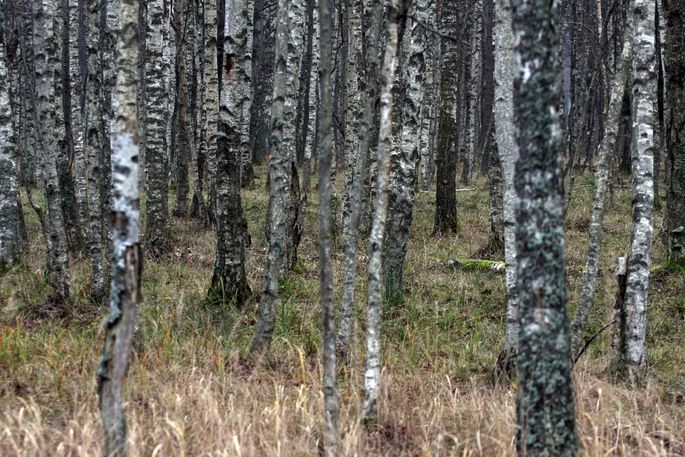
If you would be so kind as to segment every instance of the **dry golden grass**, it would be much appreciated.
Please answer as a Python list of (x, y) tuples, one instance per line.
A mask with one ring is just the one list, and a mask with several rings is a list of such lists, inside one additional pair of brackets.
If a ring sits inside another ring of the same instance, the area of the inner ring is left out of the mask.
[[(254, 302), (244, 314), (203, 300), (212, 270), (214, 235), (189, 221), (174, 221), (175, 250), (167, 257), (145, 262), (144, 297), (127, 391), (131, 456), (310, 456), (318, 453), (322, 411), (315, 198), (312, 194), (298, 272), (283, 283), (283, 304), (269, 361), (250, 373), (244, 361), (256, 312)], [(362, 398), (364, 306), (363, 277), (358, 300), (360, 323), (351, 363), (341, 369), (341, 456), (513, 456), (515, 387), (492, 385), (488, 376), (504, 336), (504, 290), (502, 276), (481, 272), (455, 272), (446, 267), (449, 258), (469, 256), (485, 244), (488, 229), (485, 182), (477, 181), (478, 192), (459, 194), (460, 235), (432, 239), (433, 193), (419, 193), (406, 273), (407, 302), (384, 311), (384, 360), (380, 425), (368, 431), (356, 421)], [(88, 259), (73, 259), (74, 303), (69, 306), (69, 317), (55, 320), (39, 312), (49, 290), (43, 279), (43, 247), (34, 218), (28, 211), (32, 240), (24, 263), (0, 278), (0, 456), (99, 456), (102, 437), (98, 412), (95, 373), (103, 337), (102, 323), (107, 311), (88, 304)], [(575, 368), (578, 429), (586, 456), (685, 456), (685, 386), (684, 277), (676, 275), (657, 279), (652, 290), (648, 346), (649, 372), (646, 386), (612, 385), (605, 376), (609, 348), (607, 335), (601, 336)], [(591, 316), (590, 333), (607, 323), (615, 288), (611, 274), (616, 256), (627, 248), (630, 234), (629, 195), (623, 190), (605, 220), (607, 232), (597, 304)], [(570, 296), (573, 304), (582, 276), (592, 184), (588, 177), (578, 177), (574, 203), (568, 215), (568, 249)], [(249, 258), (249, 275), (253, 289), (258, 292), (265, 258), (263, 229), (267, 198), (261, 187), (243, 193), (253, 242)], [(343, 257), (339, 249), (335, 256), (337, 281), (341, 278)], [(656, 243), (656, 261), (660, 261), (662, 248)]]

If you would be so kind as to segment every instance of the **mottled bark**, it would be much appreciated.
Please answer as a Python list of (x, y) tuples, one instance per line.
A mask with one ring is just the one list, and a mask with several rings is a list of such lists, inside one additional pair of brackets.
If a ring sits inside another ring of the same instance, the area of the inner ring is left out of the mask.
[(565, 266), (564, 205), (562, 162), (562, 140), (558, 111), (560, 104), (559, 60), (558, 1), (536, 0), (513, 0), (513, 32), (517, 38), (515, 47), (518, 69), (514, 82), (514, 112), (520, 158), (516, 164), (515, 185), (520, 201), (516, 213), (517, 283), (519, 296), (518, 385), (516, 408), (518, 429), (516, 443), (519, 456), (578, 456), (570, 350), (567, 317), (567, 295)]
[(339, 406), (336, 382), (336, 338), (332, 259), (332, 230), (333, 222), (331, 210), (331, 157), (333, 153), (332, 133), (332, 92), (331, 88), (332, 58), (332, 17), (328, 1), (318, 1), (320, 32), (319, 41), (320, 47), (319, 78), (322, 107), (320, 121), (321, 145), (318, 155), (319, 189), (319, 262), (320, 290), (323, 326), (323, 390), (325, 407), (324, 420), (324, 456), (333, 457), (337, 455)]
[(43, 151), (42, 167), (45, 189), (46, 208), (45, 219), (46, 223), (47, 269), (50, 282), (54, 289), (53, 300), (58, 303), (68, 300), (70, 295), (70, 284), (66, 236), (62, 211), (57, 163), (61, 152), (59, 138), (62, 132), (57, 130), (60, 113), (59, 101), (55, 93), (55, 77), (59, 75), (59, 56), (57, 48), (58, 42), (55, 25), (60, 20), (55, 14), (58, 9), (54, 0), (43, 0), (35, 6), (35, 30), (34, 40), (36, 60), (35, 69), (37, 99), (36, 110), (36, 117), (39, 123), (39, 144)]
[(190, 124), (191, 120), (190, 105), (188, 60), (187, 56), (189, 39), (187, 26), (188, 0), (174, 0), (174, 24), (176, 32), (177, 104), (177, 117), (178, 145), (176, 167), (176, 201), (174, 211), (174, 215), (178, 217), (186, 217), (188, 210), (189, 178), (189, 171), (191, 163), (191, 136)]
[(210, 224), (215, 222), (216, 201), (217, 159), (217, 140), (219, 117), (219, 83), (217, 33), (217, 6), (215, 2), (205, 2), (203, 6), (204, 10), (203, 21), (203, 65), (202, 69), (203, 75), (203, 97), (201, 109), (201, 125), (202, 131), (198, 154), (204, 156), (206, 161), (206, 173), (203, 186), (209, 191), (207, 206), (207, 217)]
[(376, 77), (380, 70), (380, 30), (384, 6), (379, 2), (367, 2), (364, 6), (370, 23), (365, 36), (366, 66), (358, 51), (361, 47), (362, 21), (362, 9), (360, 4), (350, 5), (349, 14), (349, 27), (357, 29), (350, 31), (349, 36), (357, 45), (351, 61), (354, 67), (348, 67), (351, 72), (356, 67), (362, 72), (358, 80), (358, 89), (360, 93), (360, 101), (358, 105), (353, 103), (348, 106), (353, 110), (359, 108), (358, 117), (358, 125), (353, 122), (347, 125), (356, 129), (354, 140), (357, 148), (350, 193), (350, 214), (349, 223), (343, 225), (343, 237), (345, 245), (345, 272), (341, 313), (337, 341), (337, 349), (341, 359), (346, 359), (349, 353), (354, 327), (354, 301), (357, 276), (357, 254), (360, 220), (362, 208), (362, 195), (370, 148), (375, 105), (378, 95), (378, 87)]
[(496, 371), (501, 370), (508, 375), (514, 374), (516, 355), (518, 351), (519, 320), (518, 313), (518, 293), (516, 271), (517, 266), (516, 227), (516, 212), (518, 205), (518, 196), (514, 186), (515, 166), (519, 156), (514, 127), (513, 80), (516, 69), (514, 50), (515, 40), (511, 27), (512, 13), (509, 2), (505, 0), (496, 0), (495, 7), (494, 44), (494, 87), (495, 93), (494, 108), (494, 122), (496, 143), (502, 169), (503, 185), (503, 208), (505, 271), (505, 281), (507, 292), (506, 312), (507, 320), (504, 347), (498, 358)]
[(634, 0), (635, 23), (633, 61), (632, 99), (633, 127), (632, 137), (633, 145), (631, 157), (633, 196), (631, 249), (628, 257), (626, 283), (625, 307), (626, 315), (626, 339), (623, 351), (627, 372), (629, 376), (637, 375), (646, 367), (645, 350), (645, 341), (647, 318), (647, 305), (653, 231), (653, 134), (655, 126), (655, 102), (656, 88), (654, 20), (655, 5), (653, 0)]
[(243, 58), (236, 62), (236, 77), (241, 79), (244, 86), (241, 96), (240, 105), (241, 109), (240, 128), (240, 146), (239, 148), (241, 160), (241, 182), (243, 186), (249, 185), (253, 182), (254, 173), (252, 165), (252, 150), (250, 147), (250, 138), (249, 134), (252, 97), (251, 86), (252, 66), (253, 32), (254, 0), (246, 0), (244, 5), (243, 14), (244, 25), (239, 33), (240, 47), (245, 50)]
[(380, 350), (381, 338), (382, 270), (382, 256), (388, 205), (388, 186), (390, 167), (390, 152), (393, 145), (392, 132), (393, 88), (398, 45), (398, 22), (405, 19), (406, 15), (399, 16), (400, 11), (404, 11), (405, 4), (403, 0), (401, 8), (399, 0), (391, 0), (387, 5), (387, 26), (384, 58), (381, 73), (379, 139), (377, 150), (377, 192), (375, 197), (371, 233), (369, 239), (369, 258), (367, 271), (368, 279), (368, 312), (366, 346), (366, 359), (364, 379), (364, 398), (361, 416), (368, 423), (378, 423), (378, 405), (380, 389), (381, 355)]
[(131, 358), (131, 345), (136, 322), (137, 309), (142, 300), (141, 282), (142, 264), (142, 252), (139, 242), (139, 227), (140, 221), (138, 183), (139, 168), (138, 125), (136, 114), (136, 98), (139, 75), (137, 67), (138, 57), (138, 2), (134, 0), (115, 0), (110, 3), (112, 13), (117, 14), (118, 24), (112, 31), (117, 40), (115, 70), (115, 105), (116, 122), (113, 126), (113, 195), (114, 199), (113, 230), (112, 274), (109, 317), (107, 323), (103, 353), (98, 372), (98, 387), (99, 401), (104, 430), (104, 443), (103, 454), (108, 457), (121, 457), (127, 455), (127, 429), (124, 407), (123, 390)]
[[(445, 38), (440, 41), (442, 63), (440, 78), (439, 105), (437, 133), (436, 162), (437, 175), (436, 180), (436, 202), (434, 226), (434, 233), (438, 234), (457, 233), (456, 183), (457, 158), (457, 120), (455, 116), (459, 111), (457, 107), (459, 60), (458, 56), (459, 44), (452, 40)], [(458, 16), (458, 0), (444, 0), (442, 4), (439, 22), (442, 30), (457, 30)]]
[(404, 76), (406, 87), (401, 107), (402, 113), (402, 125), (398, 147), (391, 148), (391, 170), (389, 192), (389, 211), (392, 216), (387, 223), (387, 240), (385, 247), (383, 270), (386, 304), (401, 301), (403, 296), (403, 272), (412, 223), (415, 188), (417, 179), (417, 167), (419, 156), (419, 137), (420, 119), (423, 102), (426, 43), (426, 29), (418, 23), (427, 23), (427, 1), (418, 0), (414, 3), (413, 14), (414, 19), (411, 23), (409, 33), (403, 38), (403, 46), (406, 50)]
[(92, 281), (91, 298), (94, 302), (100, 302), (105, 296), (105, 260), (107, 256), (103, 254), (105, 244), (103, 238), (103, 220), (100, 181), (105, 165), (102, 159), (102, 153), (104, 142), (110, 140), (104, 136), (103, 127), (102, 92), (102, 74), (100, 40), (100, 17), (103, 4), (100, 0), (88, 0), (87, 4), (86, 19), (87, 23), (86, 40), (87, 76), (85, 88), (84, 123), (85, 150), (88, 204), (89, 250), (91, 261), (91, 277)]
[(669, 121), (666, 139), (666, 147), (670, 169), (668, 173), (669, 179), (667, 191), (667, 206), (664, 226), (669, 238), (669, 251), (671, 260), (678, 260), (685, 256), (685, 249), (681, 234), (679, 239), (676, 230), (680, 227), (685, 227), (685, 108), (685, 41), (685, 6), (682, 1), (674, 0), (663, 0), (663, 8), (666, 21), (666, 31), (664, 55), (664, 61), (667, 78), (666, 83), (666, 97), (668, 101), (668, 115)]
[(487, 168), (488, 188), (488, 204), (490, 227), (488, 240), (488, 244), (485, 248), (485, 253), (491, 256), (497, 257), (503, 253), (504, 247), (504, 222), (503, 207), (504, 203), (502, 166), (493, 129), (494, 124), (489, 132), (490, 138), (483, 144), (491, 151), (483, 155), (489, 159), (489, 164)]
[(307, 142), (307, 136), (309, 132), (311, 87), (314, 32), (314, 10), (316, 5), (314, 0), (306, 0), (306, 23), (305, 46), (300, 67), (298, 101), (296, 115), (296, 141), (295, 156), (299, 166), (305, 161), (305, 153)]
[[(22, 231), (23, 220), (21, 204), (19, 197), (19, 185), (15, 160), (16, 146), (16, 139), (13, 122), (13, 116), (8, 85), (3, 83), (0, 87), (0, 275), (7, 266), (17, 260), (25, 241)], [(8, 70), (5, 49), (6, 43), (4, 25), (4, 10), (0, 9), (0, 81), (8, 81)]]
[(242, 306), (251, 294), (245, 271), (245, 247), (248, 243), (247, 223), (243, 215), (240, 192), (240, 157), (239, 152), (242, 110), (238, 101), (242, 93), (250, 88), (238, 79), (233, 69), (235, 63), (245, 59), (249, 51), (241, 46), (241, 33), (245, 33), (246, 23), (244, 16), (246, 1), (233, 0), (225, 10), (223, 71), (222, 76), (221, 100), (217, 152), (217, 173), (216, 177), (217, 197), (216, 219), (217, 223), (217, 251), (209, 296), (211, 300)]
[[(581, 340), (585, 329), (585, 325), (594, 297), (597, 281), (602, 248), (603, 230), (603, 222), (609, 171), (609, 154), (615, 150), (624, 91), (630, 73), (633, 45), (633, 37), (629, 32), (626, 37), (618, 70), (611, 87), (610, 99), (607, 109), (604, 136), (597, 153), (597, 161), (595, 173), (595, 187), (589, 233), (588, 253), (582, 286), (581, 296), (572, 325), (572, 353), (576, 355), (581, 348)], [(628, 15), (626, 30), (632, 30), (632, 15)]]
[(272, 111), (272, 130), (270, 142), (269, 179), (271, 185), (269, 207), (269, 248), (259, 309), (259, 315), (251, 348), (251, 354), (256, 357), (268, 351), (272, 338), (278, 304), (279, 280), (283, 275), (286, 263), (288, 246), (287, 227), (287, 211), (289, 207), (290, 170), (293, 151), (288, 149), (290, 145), (294, 146), (294, 136), (287, 136), (294, 131), (294, 124), (287, 128), (288, 118), (287, 113), (294, 108), (294, 100), (288, 101), (292, 82), (291, 76), (297, 75), (289, 65), (292, 61), (289, 57), (289, 43), (294, 34), (292, 26), (293, 18), (300, 11), (294, 3), (284, 0), (279, 0), (277, 13), (274, 84)]
[(146, 251), (154, 255), (161, 255), (170, 248), (168, 229), (168, 159), (166, 127), (170, 119), (167, 109), (167, 98), (164, 85), (163, 53), (164, 41), (163, 30), (165, 18), (163, 0), (152, 0), (147, 3), (148, 22), (146, 42), (147, 54), (145, 70), (147, 77), (144, 83), (146, 110), (146, 121), (143, 127), (143, 132), (146, 148), (146, 218), (145, 245)]

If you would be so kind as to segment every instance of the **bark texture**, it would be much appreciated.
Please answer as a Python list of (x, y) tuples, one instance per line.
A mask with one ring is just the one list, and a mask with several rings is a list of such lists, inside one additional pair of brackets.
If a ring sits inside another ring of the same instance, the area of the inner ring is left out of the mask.
[(567, 296), (565, 267), (564, 204), (562, 162), (562, 141), (558, 110), (560, 106), (559, 35), (556, 20), (558, 13), (558, 1), (536, 0), (513, 0), (513, 31), (517, 38), (515, 48), (518, 67), (514, 83), (514, 110), (520, 159), (516, 162), (515, 185), (520, 202), (516, 214), (517, 282), (519, 297), (519, 317), (517, 417), (517, 451), (520, 456), (578, 456), (568, 323), (566, 318)]
[(241, 308), (251, 293), (245, 270), (245, 247), (248, 243), (247, 223), (243, 215), (240, 192), (240, 157), (239, 152), (242, 111), (238, 100), (247, 88), (236, 76), (232, 70), (234, 63), (242, 60), (247, 49), (240, 46), (240, 32), (244, 32), (245, 22), (241, 20), (245, 11), (245, 1), (232, 0), (225, 10), (224, 47), (220, 115), (217, 150), (217, 206), (216, 210), (217, 230), (217, 249), (210, 293), (210, 299), (233, 304)]
[(634, 0), (634, 39), (632, 93), (633, 143), (631, 158), (633, 197), (633, 206), (632, 210), (633, 224), (630, 253), (628, 257), (625, 300), (626, 320), (626, 339), (623, 351), (628, 376), (636, 375), (646, 367), (645, 342), (647, 319), (647, 305), (653, 231), (653, 153), (655, 120), (656, 70), (654, 17), (655, 11), (655, 2), (648, 0)]
[(381, 74), (379, 139), (377, 150), (377, 192), (375, 197), (371, 233), (369, 238), (368, 285), (368, 312), (366, 346), (366, 360), (364, 380), (364, 399), (362, 409), (362, 419), (369, 423), (378, 423), (378, 404), (380, 389), (381, 355), (380, 351), (381, 337), (382, 271), (382, 256), (388, 205), (388, 186), (390, 167), (390, 152), (393, 145), (392, 134), (393, 85), (395, 77), (398, 43), (398, 27), (400, 4), (399, 0), (391, 0), (387, 6), (387, 30), (384, 59)]
[(682, 229), (676, 232), (679, 228), (685, 227), (685, 111), (683, 107), (685, 103), (685, 4), (680, 0), (663, 0), (663, 8), (666, 21), (666, 34), (664, 54), (664, 63), (667, 76), (666, 85), (666, 93), (669, 107), (668, 112), (669, 123), (667, 129), (666, 146), (670, 165), (667, 195), (667, 208), (665, 218), (665, 230), (669, 236), (670, 256), (672, 260), (679, 260), (685, 257), (685, 242)]
[(138, 183), (139, 166), (138, 125), (136, 114), (136, 97), (139, 75), (137, 68), (138, 56), (138, 3), (134, 0), (117, 0), (110, 3), (118, 17), (118, 26), (112, 31), (117, 36), (115, 106), (116, 122), (113, 127), (113, 180), (114, 214), (111, 293), (110, 298), (110, 312), (107, 324), (103, 353), (98, 372), (98, 391), (105, 438), (103, 454), (108, 457), (118, 457), (127, 455), (126, 437), (126, 420), (124, 408), (123, 389), (131, 357), (131, 344), (136, 322), (137, 309), (142, 299), (141, 289), (142, 253), (139, 242), (139, 227), (140, 221)]

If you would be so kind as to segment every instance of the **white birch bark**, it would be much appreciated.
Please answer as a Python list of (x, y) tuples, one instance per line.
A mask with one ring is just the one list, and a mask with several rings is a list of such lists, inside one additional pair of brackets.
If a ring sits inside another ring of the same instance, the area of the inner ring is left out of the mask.
[(398, 43), (398, 17), (399, 0), (391, 0), (387, 6), (387, 30), (385, 52), (381, 74), (379, 139), (377, 151), (378, 172), (377, 177), (377, 186), (369, 245), (368, 278), (368, 313), (366, 347), (366, 360), (364, 380), (365, 395), (362, 410), (362, 417), (365, 421), (373, 423), (378, 422), (378, 404), (380, 388), (381, 356), (380, 350), (381, 340), (380, 332), (382, 295), (382, 256), (388, 205), (388, 184), (390, 168), (390, 151), (392, 147), (392, 119), (393, 97), (392, 91), (394, 82)]
[(135, 326), (137, 309), (142, 299), (141, 283), (142, 263), (142, 253), (139, 243), (140, 222), (138, 181), (139, 171), (139, 138), (136, 102), (139, 73), (137, 68), (138, 58), (138, 2), (134, 0), (115, 0), (110, 3), (111, 12), (118, 16), (118, 26), (111, 31), (117, 44), (115, 52), (116, 60), (113, 70), (116, 83), (114, 93), (116, 122), (113, 127), (113, 232), (112, 273), (110, 301), (110, 312), (107, 324), (103, 353), (98, 372), (98, 388), (100, 407), (104, 430), (104, 445), (103, 454), (108, 457), (121, 457), (127, 455), (126, 419), (124, 409), (123, 388), (130, 362), (132, 339)]
[(603, 230), (603, 222), (609, 171), (609, 155), (615, 150), (624, 92), (631, 68), (631, 61), (633, 53), (633, 38), (632, 33), (633, 15), (627, 14), (626, 31), (621, 58), (617, 72), (611, 87), (611, 93), (607, 111), (604, 136), (597, 152), (597, 161), (595, 173), (595, 186), (589, 234), (588, 253), (579, 304), (572, 325), (572, 353), (574, 357), (579, 351), (587, 317), (593, 301), (596, 288), (602, 248)]
[[(19, 188), (15, 158), (16, 148), (16, 138), (12, 120), (13, 116), (8, 85), (3, 83), (0, 87), (0, 275), (6, 266), (12, 263), (18, 258), (24, 243), (21, 227), (21, 209), (19, 197)], [(4, 22), (4, 11), (0, 11), (0, 81), (8, 81), (7, 61), (5, 51)]]
[(630, 251), (627, 268), (625, 305), (626, 313), (626, 339), (624, 353), (627, 367), (631, 373), (644, 369), (646, 363), (645, 356), (645, 339), (647, 319), (647, 305), (653, 231), (653, 160), (654, 114), (654, 99), (656, 92), (655, 53), (655, 34), (654, 25), (655, 3), (650, 0), (634, 0), (635, 23), (632, 91), (633, 99), (633, 147), (631, 157), (633, 180), (633, 226)]
[(505, 255), (505, 280), (507, 291), (507, 301), (506, 310), (507, 320), (505, 342), (503, 356), (504, 368), (508, 371), (511, 367), (508, 360), (517, 353), (519, 328), (518, 319), (518, 296), (516, 284), (516, 243), (515, 239), (516, 221), (516, 210), (519, 200), (514, 185), (515, 166), (519, 154), (515, 136), (513, 112), (513, 80), (516, 67), (514, 55), (514, 35), (511, 27), (512, 19), (511, 6), (507, 0), (496, 0), (495, 5), (494, 47), (495, 63), (494, 67), (495, 91), (495, 104), (494, 117), (496, 141), (501, 163), (504, 186), (504, 202), (503, 206)]

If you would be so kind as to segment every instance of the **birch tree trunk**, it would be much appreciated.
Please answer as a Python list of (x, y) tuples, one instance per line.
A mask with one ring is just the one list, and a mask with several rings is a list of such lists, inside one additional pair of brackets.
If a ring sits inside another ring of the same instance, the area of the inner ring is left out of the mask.
[(215, 223), (216, 201), (216, 186), (217, 176), (216, 172), (217, 160), (217, 139), (219, 119), (219, 108), (220, 104), (219, 95), (218, 61), (217, 24), (217, 6), (215, 2), (204, 2), (204, 43), (203, 52), (204, 66), (203, 70), (204, 90), (204, 97), (202, 107), (202, 126), (204, 130), (203, 140), (200, 144), (200, 148), (204, 148), (207, 166), (207, 172), (205, 182), (209, 193), (207, 209), (210, 224)]
[(123, 396), (123, 389), (130, 361), (132, 339), (135, 326), (137, 309), (142, 299), (141, 281), (142, 265), (142, 252), (139, 242), (139, 227), (140, 221), (138, 183), (139, 168), (138, 125), (136, 114), (136, 98), (139, 81), (138, 63), (138, 2), (134, 0), (116, 0), (111, 3), (113, 13), (118, 15), (118, 26), (112, 31), (117, 39), (115, 71), (115, 106), (116, 122), (113, 127), (113, 194), (114, 198), (112, 272), (110, 308), (102, 357), (98, 371), (98, 393), (105, 440), (103, 454), (108, 457), (121, 457), (127, 455), (127, 435)]
[(667, 206), (664, 225), (669, 238), (669, 255), (672, 260), (681, 260), (685, 255), (685, 240), (682, 232), (685, 227), (685, 110), (681, 107), (685, 106), (685, 10), (682, 3), (676, 0), (663, 0), (663, 8), (666, 21), (665, 57), (664, 61), (667, 76), (666, 88), (669, 110), (670, 125), (666, 140), (667, 151), (670, 165), (667, 195)]
[(412, 223), (414, 196), (417, 178), (417, 167), (419, 156), (419, 132), (421, 111), (423, 106), (426, 42), (426, 30), (421, 24), (427, 23), (427, 1), (418, 0), (414, 3), (413, 18), (409, 36), (405, 36), (404, 40), (407, 44), (405, 67), (406, 92), (402, 105), (402, 125), (399, 146), (391, 149), (390, 204), (390, 212), (393, 216), (388, 222), (384, 264), (385, 298), (387, 303), (395, 303), (403, 300), (403, 272)]
[(251, 293), (245, 270), (245, 247), (248, 243), (247, 223), (243, 214), (240, 192), (240, 154), (242, 110), (240, 102), (242, 95), (249, 90), (249, 86), (233, 70), (249, 57), (250, 50), (242, 46), (242, 38), (247, 31), (246, 10), (246, 0), (232, 0), (226, 5), (224, 27), (224, 50), (221, 95), (221, 102), (217, 151), (217, 206), (216, 210), (217, 228), (217, 252), (209, 295), (211, 300), (229, 303), (241, 307), (249, 297)]
[(505, 267), (505, 281), (507, 292), (506, 312), (507, 320), (504, 347), (498, 358), (495, 374), (504, 373), (511, 376), (515, 371), (516, 357), (518, 350), (519, 319), (518, 310), (518, 294), (516, 270), (517, 266), (516, 225), (516, 212), (519, 202), (514, 184), (515, 168), (519, 153), (514, 127), (513, 79), (516, 71), (514, 50), (515, 40), (511, 26), (512, 20), (512, 13), (510, 2), (506, 0), (495, 0), (494, 49), (494, 86), (495, 90), (494, 115), (495, 137), (502, 170), (503, 184), (503, 212)]
[(292, 25), (298, 10), (290, 1), (279, 0), (277, 13), (274, 84), (272, 111), (272, 132), (270, 140), (269, 178), (271, 188), (269, 206), (269, 249), (257, 322), (250, 352), (255, 358), (263, 355), (269, 348), (272, 338), (278, 304), (279, 280), (282, 276), (286, 263), (288, 246), (287, 233), (287, 210), (290, 204), (289, 200), (290, 174), (292, 157), (291, 140), (294, 148), (294, 125), (287, 126), (289, 118), (288, 111), (293, 109), (293, 100), (287, 101), (291, 94), (292, 84), (290, 72), (288, 57), (289, 44), (294, 35)]
[(558, 111), (560, 104), (559, 63), (558, 0), (513, 0), (512, 4), (516, 57), (518, 68), (514, 82), (514, 110), (520, 159), (516, 162), (515, 185), (520, 201), (516, 213), (517, 283), (519, 294), (519, 322), (517, 414), (517, 451), (520, 456), (552, 455), (561, 457), (579, 455), (575, 426), (575, 414), (568, 328), (566, 315), (567, 297), (565, 266), (564, 205), (562, 159), (562, 140)]
[(55, 15), (56, 9), (55, 0), (41, 0), (35, 7), (35, 25), (34, 40), (36, 61), (35, 70), (37, 98), (36, 114), (40, 127), (38, 138), (44, 154), (42, 163), (46, 201), (46, 215), (47, 269), (50, 282), (54, 289), (53, 301), (61, 304), (70, 298), (70, 284), (66, 236), (62, 211), (57, 162), (60, 151), (57, 139), (62, 132), (57, 131), (60, 108), (55, 95), (55, 76), (60, 73), (53, 68), (59, 64), (57, 46), (57, 38), (54, 25), (58, 20)]
[(103, 206), (100, 183), (105, 165), (102, 159), (102, 151), (104, 147), (104, 143), (110, 140), (103, 135), (103, 114), (102, 101), (103, 97), (100, 34), (100, 21), (103, 4), (100, 0), (88, 0), (86, 15), (87, 27), (86, 38), (87, 78), (85, 88), (84, 122), (85, 152), (87, 163), (87, 178), (89, 229), (89, 249), (91, 260), (92, 287), (91, 292), (91, 300), (96, 303), (102, 301), (105, 296), (105, 263), (103, 233)]
[(638, 375), (646, 366), (644, 345), (645, 341), (647, 318), (647, 305), (653, 231), (653, 137), (655, 125), (654, 111), (656, 90), (654, 18), (655, 10), (654, 0), (634, 0), (635, 26), (632, 91), (633, 143), (631, 159), (633, 182), (633, 227), (631, 239), (631, 246), (627, 267), (625, 304), (626, 316), (626, 339), (623, 351), (627, 372), (631, 378)]
[(390, 152), (393, 145), (392, 134), (393, 82), (394, 84), (398, 44), (398, 22), (407, 18), (405, 14), (400, 19), (399, 11), (405, 11), (403, 0), (401, 9), (398, 0), (391, 0), (387, 5), (387, 32), (384, 58), (381, 73), (379, 140), (377, 151), (378, 172), (377, 177), (377, 192), (375, 198), (371, 232), (369, 240), (368, 282), (368, 312), (366, 346), (366, 357), (364, 390), (365, 394), (362, 409), (362, 418), (366, 423), (378, 423), (378, 404), (380, 388), (381, 355), (380, 351), (381, 337), (380, 333), (382, 296), (382, 256), (388, 205), (388, 184), (390, 168)]
[(322, 107), (320, 121), (321, 143), (318, 159), (319, 183), (319, 264), (321, 304), (323, 320), (323, 389), (325, 409), (324, 420), (324, 456), (329, 457), (337, 456), (338, 428), (338, 417), (339, 413), (336, 380), (336, 343), (335, 320), (331, 239), (333, 222), (331, 210), (331, 158), (333, 151), (331, 74), (333, 69), (332, 54), (332, 20), (329, 2), (325, 0), (318, 3), (319, 14), (320, 46), (319, 78)]
[[(349, 27), (356, 29), (351, 31), (349, 36), (357, 45), (352, 60), (354, 67), (349, 67), (350, 71), (359, 64), (358, 69), (362, 72), (358, 81), (361, 101), (358, 105), (352, 103), (349, 107), (353, 110), (358, 106), (362, 111), (358, 112), (359, 124), (351, 123), (347, 125), (356, 129), (357, 158), (354, 167), (350, 194), (350, 222), (343, 227), (343, 237), (345, 245), (345, 271), (341, 312), (337, 341), (337, 351), (342, 359), (346, 359), (349, 353), (354, 327), (354, 301), (357, 276), (357, 254), (359, 231), (359, 224), (361, 216), (363, 187), (370, 149), (375, 104), (378, 94), (378, 87), (376, 77), (380, 70), (380, 30), (383, 13), (383, 4), (379, 2), (367, 2), (362, 4), (351, 5), (349, 12)], [(362, 27), (362, 5), (370, 22), (365, 35), (366, 67), (360, 55)]]
[(603, 222), (609, 170), (609, 154), (615, 150), (624, 92), (630, 74), (633, 49), (633, 38), (630, 32), (633, 28), (633, 21), (632, 14), (627, 14), (625, 39), (618, 69), (612, 85), (605, 125), (606, 125), (604, 136), (597, 153), (598, 162), (596, 166), (595, 177), (595, 186), (592, 211), (588, 237), (589, 241), (587, 258), (580, 301), (572, 325), (572, 351), (575, 356), (581, 348), (581, 341), (585, 328), (585, 324), (594, 298), (602, 248), (603, 230)]
[(251, 184), (253, 180), (254, 172), (252, 166), (252, 150), (250, 147), (250, 139), (249, 135), (252, 95), (251, 91), (252, 65), (253, 31), (254, 0), (246, 0), (242, 14), (244, 23), (240, 32), (241, 47), (246, 50), (236, 69), (236, 76), (242, 79), (243, 89), (240, 104), (241, 108), (240, 127), (240, 148), (239, 148), (241, 160), (241, 182), (243, 186)]
[(189, 178), (189, 169), (191, 165), (191, 150), (190, 125), (191, 121), (189, 88), (187, 59), (189, 35), (188, 24), (188, 0), (174, 0), (174, 21), (176, 32), (177, 100), (177, 118), (178, 140), (178, 150), (176, 168), (176, 202), (174, 212), (175, 217), (186, 217), (188, 210)]
[[(161, 255), (170, 249), (168, 231), (168, 150), (166, 130), (169, 120), (164, 82), (163, 53), (164, 0), (152, 0), (147, 3), (148, 17), (148, 27), (146, 41), (147, 48), (145, 89), (146, 119), (143, 132), (146, 146), (146, 162), (147, 192), (145, 244), (146, 250), (153, 255)], [(216, 52), (214, 58), (216, 62)]]
[[(12, 120), (13, 116), (8, 85), (3, 83), (0, 87), (0, 235), (0, 275), (6, 267), (18, 259), (25, 241), (22, 232), (22, 222), (23, 218), (19, 193), (19, 188), (15, 158), (16, 148), (16, 138)], [(8, 81), (7, 61), (5, 51), (6, 44), (4, 26), (4, 10), (0, 9), (0, 81)]]
[[(457, 104), (459, 60), (458, 44), (450, 39), (442, 38), (440, 43), (442, 60), (440, 85), (436, 159), (437, 174), (436, 179), (436, 205), (434, 227), (434, 233), (438, 234), (457, 233), (456, 184), (457, 156), (457, 121), (454, 114), (460, 111), (455, 108)], [(441, 30), (457, 30), (458, 16), (458, 0), (444, 0), (442, 4), (439, 19)]]

